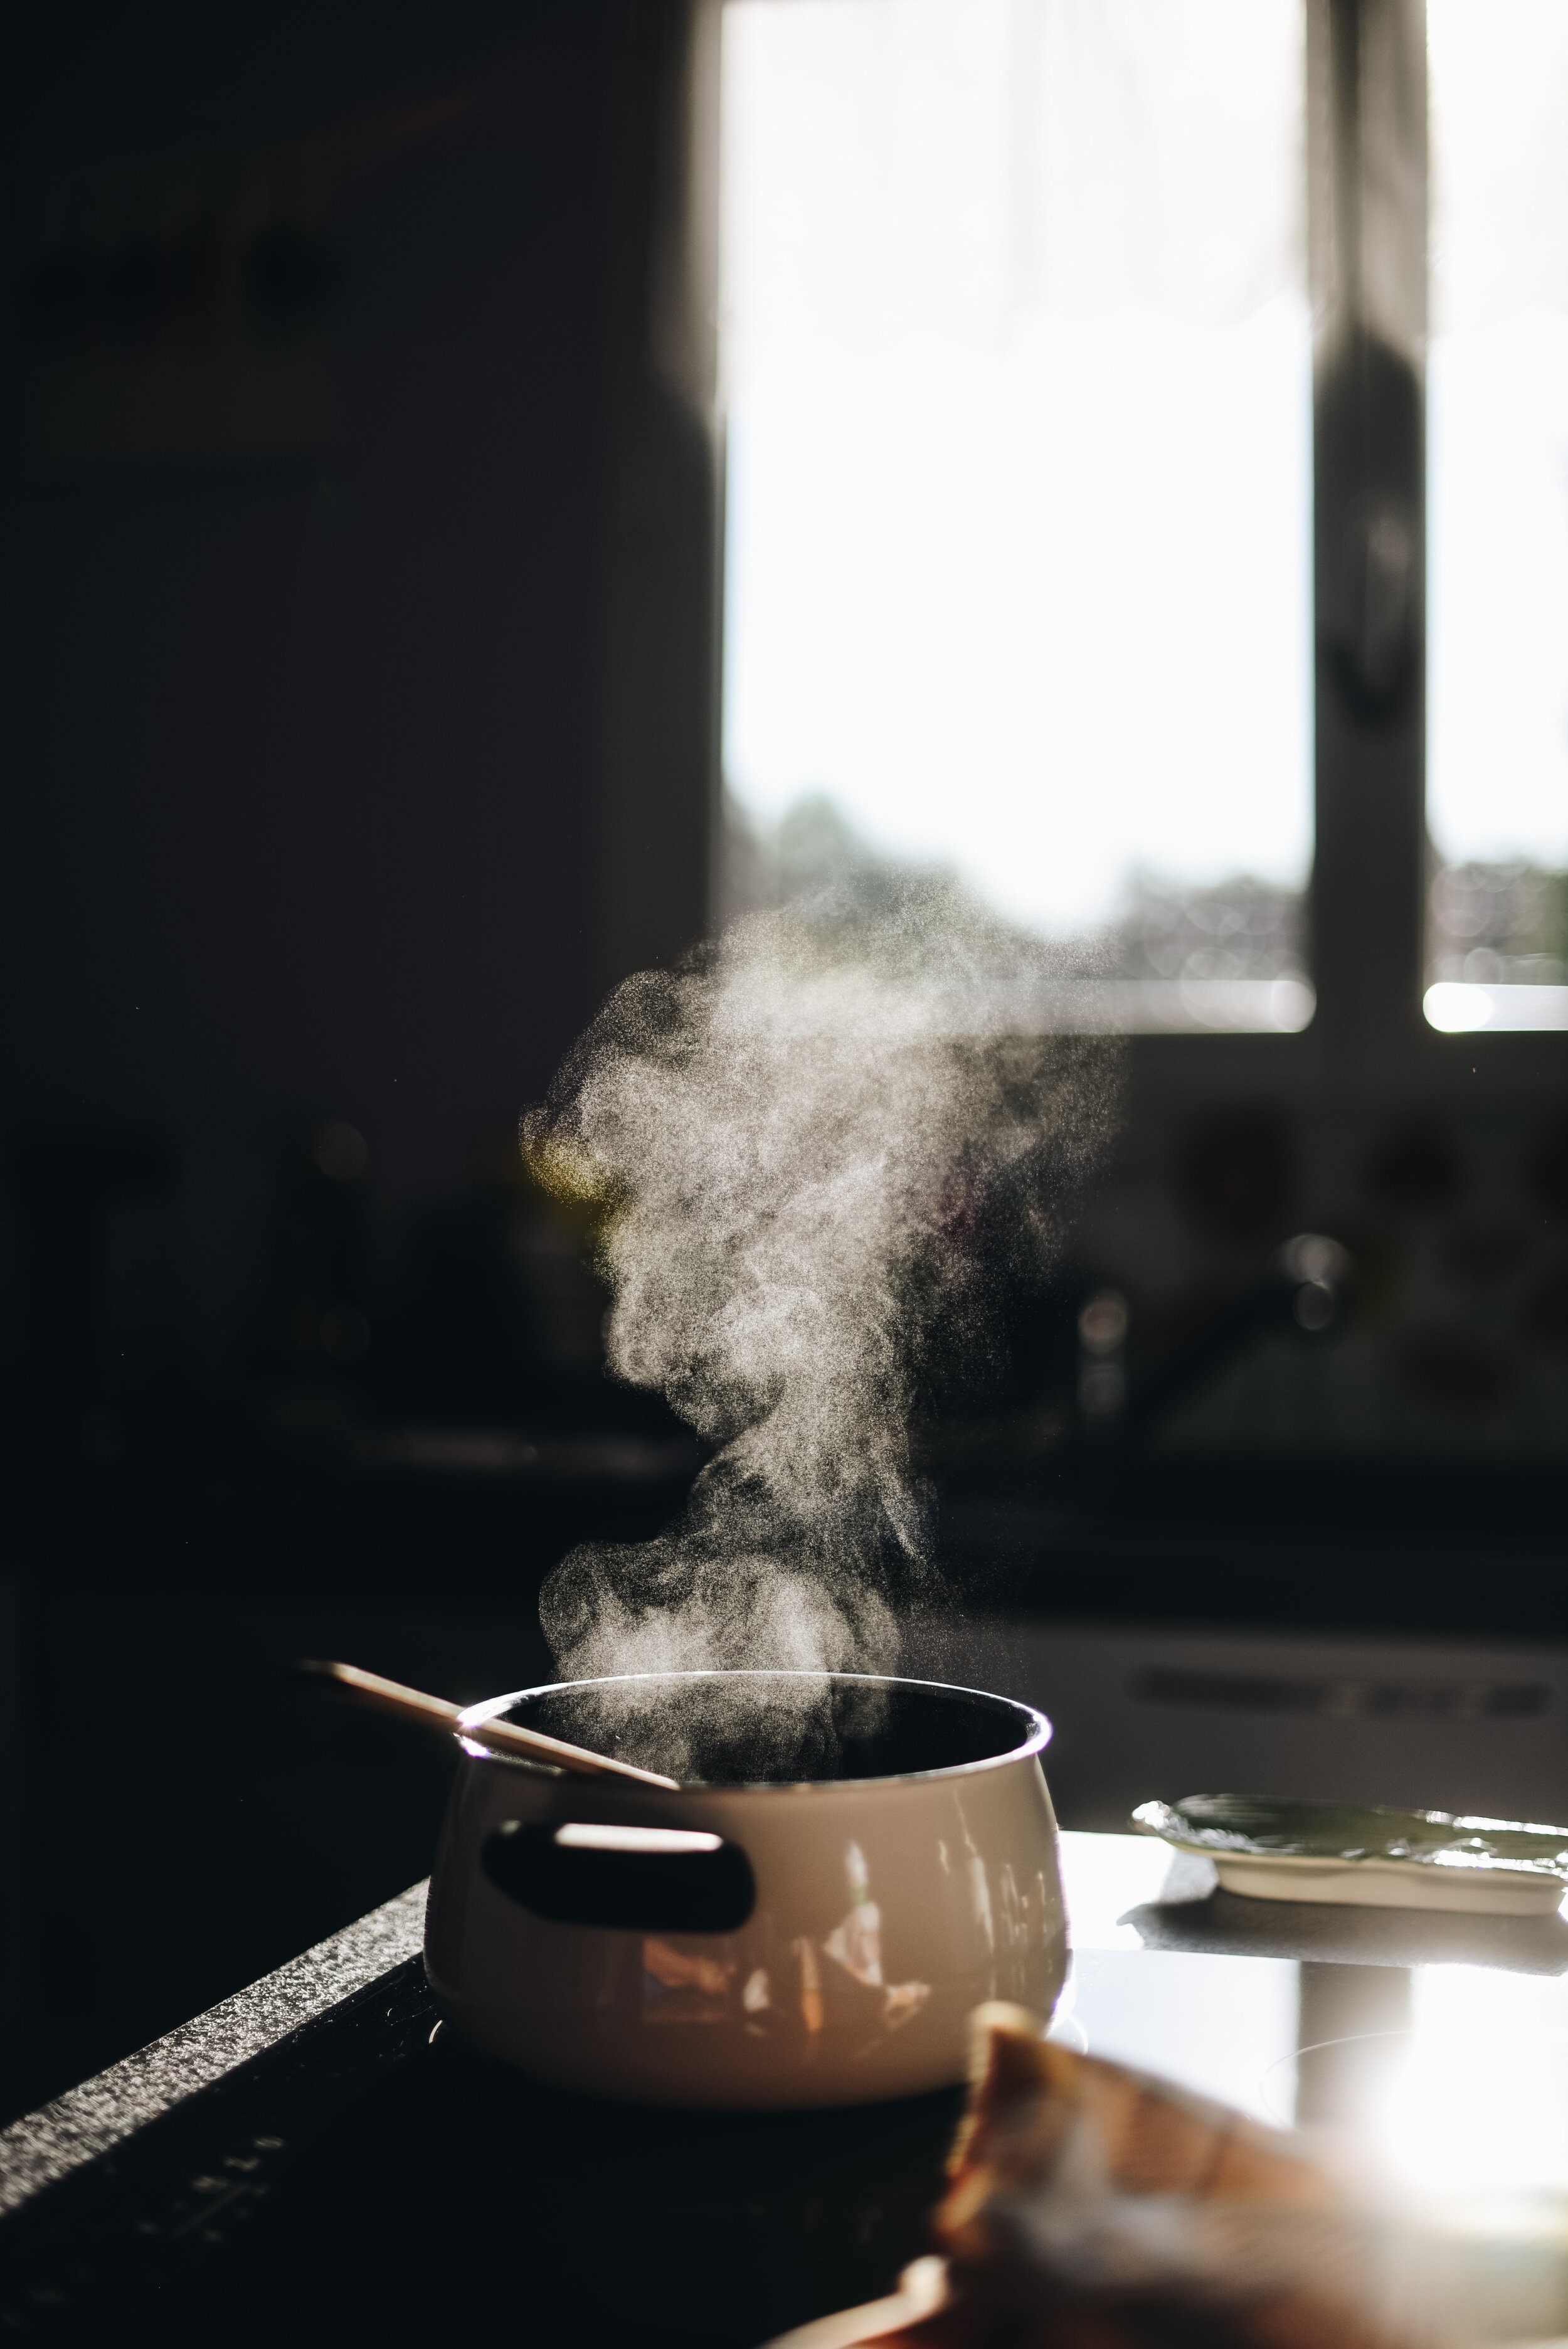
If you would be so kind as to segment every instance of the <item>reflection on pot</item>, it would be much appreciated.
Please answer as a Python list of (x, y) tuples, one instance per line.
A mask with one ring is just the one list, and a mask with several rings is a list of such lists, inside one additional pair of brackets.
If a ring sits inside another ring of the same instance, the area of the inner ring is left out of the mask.
[(859, 1845), (851, 1841), (847, 1847), (845, 1857), (852, 1904), (847, 1916), (835, 1927), (823, 1944), (824, 1951), (863, 1985), (881, 1987), (882, 1981), (881, 1952), (881, 1911), (871, 1897), (866, 1862)]
[(646, 1936), (642, 1944), (645, 2011), (650, 2021), (660, 2023), (719, 2023), (725, 2022), (729, 1982), (736, 1970), (734, 1961), (722, 1961), (707, 1953), (685, 1951), (662, 1937)]
[(845, 1858), (851, 1899), (851, 1909), (822, 1943), (823, 1951), (860, 1985), (882, 1992), (882, 2018), (884, 2028), (894, 2029), (913, 2018), (929, 1997), (929, 1985), (919, 1982), (886, 1985), (883, 1979), (881, 1941), (881, 1910), (871, 1895), (867, 1865), (860, 1846), (852, 1841), (846, 1847)]

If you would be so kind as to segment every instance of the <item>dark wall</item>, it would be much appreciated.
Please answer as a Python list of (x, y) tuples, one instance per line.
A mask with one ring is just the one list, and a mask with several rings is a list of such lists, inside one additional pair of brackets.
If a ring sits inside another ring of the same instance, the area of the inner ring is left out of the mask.
[[(660, 273), (683, 197), (677, 163), (696, 18), (685, 0), (446, 0), (417, 6), (291, 0), (253, 11), (72, 0), (12, 23), (0, 74), (0, 2107), (45, 2094), (247, 1979), (428, 1867), (445, 1762), (296, 1705), (289, 1657), (326, 1646), (465, 1695), (538, 1674), (537, 1578), (583, 1530), (651, 1530), (692, 1468), (691, 1450), (662, 1423), (583, 1439), (608, 1405), (583, 1230), (526, 1182), (515, 1120), (618, 976), (678, 951), (704, 927), (715, 648), (714, 480), (699, 379), (683, 380)], [(74, 1706), (113, 1724), (118, 1801), (88, 1856)], [(182, 1713), (222, 1687), (232, 1717), (222, 1762), (205, 1762)]]
[[(415, 1156), (462, 1147), (465, 1125), (506, 1115), (583, 1014), (590, 990), (594, 446), (593, 95), (581, 33), (557, 14), (520, 33), (495, 10), (481, 27), (453, 10), (422, 57), (382, 38), (359, 54), (356, 75), (302, 39), (289, 76), (273, 49), (197, 50), (168, 28), (166, 67), (88, 107), (51, 109), (77, 156), (48, 155), (52, 179), (73, 168), (89, 203), (119, 190), (99, 140), (157, 147), (194, 130), (239, 191), (312, 145), (298, 216), (323, 282), (296, 319), (184, 317), (175, 295), (117, 318), (112, 287), (83, 290), (78, 321), (50, 316), (41, 282), (67, 240), (35, 231), (24, 261), (26, 436), (13, 452), (12, 829), (3, 887), (12, 1112), (228, 1123), (310, 1104), (363, 1117)], [(274, 419), (150, 424), (139, 443), (112, 411), (180, 373), (219, 405), (230, 356), (265, 410), (275, 371), (308, 379), (303, 428), (285, 383)], [(46, 412), (86, 382), (92, 409), (73, 436)]]
[[(134, 1136), (162, 1162), (161, 1340), (214, 1371), (233, 1360), (280, 1172), (324, 1118), (348, 1120), (367, 1142), (377, 1227), (391, 1248), (410, 1200), (462, 1185), (548, 1076), (609, 980), (701, 928), (702, 742), (654, 717), (645, 828), (682, 833), (683, 869), (643, 874), (663, 903), (628, 905), (614, 852), (640, 780), (605, 742), (605, 709), (638, 737), (618, 663), (634, 630), (617, 520), (628, 444), (676, 430), (654, 379), (650, 319), (660, 112), (681, 62), (683, 9), (534, 5), (281, 8), (242, 17), (162, 6), (38, 11), (11, 75), (4, 478), (5, 854), (0, 863), (1, 1117), (14, 1138)], [(656, 572), (686, 518), (635, 517)], [(687, 663), (706, 658), (700, 581)], [(26, 1228), (9, 1247), (11, 1288), (31, 1240)], [(82, 1177), (119, 1198), (135, 1187), (108, 1174)]]

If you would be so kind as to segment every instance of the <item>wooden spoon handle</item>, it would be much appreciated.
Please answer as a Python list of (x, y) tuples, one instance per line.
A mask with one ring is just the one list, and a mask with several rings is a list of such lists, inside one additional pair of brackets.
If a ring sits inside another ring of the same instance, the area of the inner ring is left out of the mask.
[(579, 1775), (623, 1778), (665, 1789), (679, 1791), (679, 1781), (509, 1722), (494, 1721), (466, 1727), (461, 1723), (464, 1708), (346, 1663), (309, 1661), (301, 1669), (331, 1681), (368, 1704), (420, 1725), (459, 1735), (495, 1753), (518, 1755)]

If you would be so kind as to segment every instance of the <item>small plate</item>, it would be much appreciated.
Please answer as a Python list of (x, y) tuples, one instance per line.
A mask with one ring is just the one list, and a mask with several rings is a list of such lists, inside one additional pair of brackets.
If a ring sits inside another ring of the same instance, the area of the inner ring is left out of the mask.
[(1176, 1804), (1146, 1803), (1134, 1811), (1132, 1824), (1178, 1847), (1211, 1859), (1222, 1887), (1248, 1898), (1515, 1916), (1552, 1914), (1568, 1893), (1568, 1829), (1464, 1816), (1372, 1806), (1278, 1801), (1224, 1795), (1190, 1796)]

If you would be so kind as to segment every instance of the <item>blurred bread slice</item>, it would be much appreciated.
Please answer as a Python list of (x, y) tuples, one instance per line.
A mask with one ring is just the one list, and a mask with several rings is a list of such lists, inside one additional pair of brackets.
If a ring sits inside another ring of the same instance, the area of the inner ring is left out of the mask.
[(944, 2260), (916, 2261), (893, 2296), (794, 2333), (775, 2349), (1424, 2349), (1430, 2329), (1391, 2323), (1380, 2305), (1389, 2297), (1377, 2217), (1359, 2210), (1304, 2141), (1163, 2082), (1044, 2041), (1035, 2018), (1015, 2008), (985, 2007), (976, 2015), (976, 2081), (950, 2164), (951, 2183), (933, 2219)]

